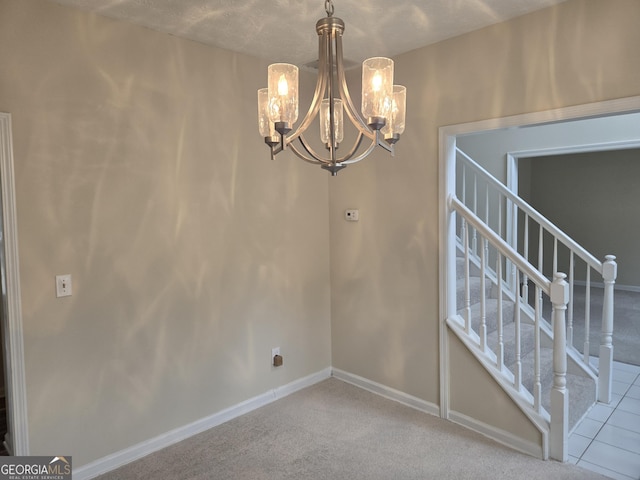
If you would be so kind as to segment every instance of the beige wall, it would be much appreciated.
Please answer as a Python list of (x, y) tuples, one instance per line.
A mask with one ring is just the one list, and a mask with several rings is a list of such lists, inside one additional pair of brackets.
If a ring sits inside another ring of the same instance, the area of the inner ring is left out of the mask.
[[(524, 159), (519, 162), (519, 168), (526, 165), (531, 169), (528, 202), (555, 224), (560, 226), (573, 238), (597, 258), (603, 260), (607, 254), (616, 254), (618, 266), (616, 285), (623, 286), (640, 287), (640, 256), (637, 249), (640, 227), (638, 208), (640, 204), (640, 149), (623, 150), (585, 153)], [(558, 258), (558, 270), (568, 272), (569, 266), (568, 254)], [(580, 261), (576, 279), (585, 280), (583, 266)], [(595, 275), (592, 280), (602, 283), (602, 278)]]
[[(38, 0), (0, 0), (0, 111), (12, 113), (30, 444), (32, 454), (70, 453), (79, 466), (207, 416), (266, 391), (331, 366), (327, 174), (286, 157), (272, 163), (257, 131), (255, 91), (266, 84), (266, 62)], [(55, 299), (54, 275), (73, 274), (73, 297)], [(275, 370), (268, 361), (273, 346), (281, 346), (285, 366)]]
[[(640, 113), (626, 113), (614, 115), (533, 126), (522, 128), (507, 128), (482, 132), (458, 137), (456, 145), (503, 183), (507, 184), (507, 152), (522, 158), (522, 152), (574, 147), (583, 149), (585, 145), (619, 142), (640, 141)], [(523, 178), (522, 166), (518, 164), (518, 177)]]
[[(334, 366), (410, 393), (430, 402), (439, 403), (438, 324), (438, 128), (442, 126), (570, 106), (640, 94), (640, 65), (636, 48), (640, 43), (640, 2), (633, 0), (569, 0), (563, 4), (396, 57), (396, 82), (408, 86), (407, 129), (398, 147), (395, 160), (379, 155), (343, 172), (330, 182), (331, 240), (332, 344)], [(481, 379), (468, 375), (451, 378), (452, 391), (471, 396)], [(499, 411), (468, 408), (462, 412), (493, 425), (500, 425)], [(360, 223), (350, 225), (341, 219), (344, 208), (360, 208)], [(502, 401), (502, 394), (496, 390), (494, 397), (481, 398), (483, 404)], [(451, 344), (451, 355), (462, 355), (456, 343)]]

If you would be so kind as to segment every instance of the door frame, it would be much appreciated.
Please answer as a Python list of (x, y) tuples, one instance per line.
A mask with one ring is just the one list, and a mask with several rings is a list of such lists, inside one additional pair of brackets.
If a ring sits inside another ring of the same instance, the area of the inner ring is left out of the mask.
[(23, 330), (21, 303), (16, 206), (11, 118), (10, 114), (0, 112), (0, 167), (1, 211), (2, 230), (0, 230), (0, 241), (4, 240), (4, 251), (0, 251), (0, 271), (2, 283), (2, 297), (5, 367), (8, 434), (4, 440), (9, 453), (16, 456), (29, 455), (26, 385), (25, 372)]

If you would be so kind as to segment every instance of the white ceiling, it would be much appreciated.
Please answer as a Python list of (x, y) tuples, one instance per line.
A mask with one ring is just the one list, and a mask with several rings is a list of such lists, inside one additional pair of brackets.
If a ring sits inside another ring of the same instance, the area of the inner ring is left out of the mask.
[[(276, 61), (292, 63), (302, 66), (317, 59), (317, 36), (315, 32), (315, 22), (326, 15), (324, 0), (52, 0), (57, 3), (73, 6), (207, 44)], [(392, 56), (559, 3), (564, 0), (334, 0), (335, 15), (345, 21), (344, 45), (345, 59), (360, 63), (364, 59), (371, 56)]]

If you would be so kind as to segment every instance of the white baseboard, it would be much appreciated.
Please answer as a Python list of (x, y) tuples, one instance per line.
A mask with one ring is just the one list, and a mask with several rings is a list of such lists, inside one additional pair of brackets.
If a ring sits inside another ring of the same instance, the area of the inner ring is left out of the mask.
[[(544, 458), (543, 447), (539, 444), (527, 441), (508, 432), (484, 423), (455, 411), (449, 411), (449, 420), (479, 433), (508, 447), (537, 458)], [(440, 416), (440, 409), (438, 405), (423, 400), (400, 391), (347, 372), (333, 368), (332, 375), (336, 378), (381, 396), (434, 416)], [(546, 436), (545, 432), (540, 432), (543, 437), (543, 443), (546, 443)]]
[(506, 446), (531, 456), (544, 459), (544, 457), (541, 445), (525, 440), (506, 431), (484, 423), (470, 417), (461, 413), (449, 410), (449, 419), (453, 422), (461, 425), (469, 429), (477, 432)]
[(168, 432), (82, 466), (78, 468), (74, 468), (73, 475), (74, 480), (88, 480), (129, 463), (145, 456), (240, 416), (287, 396), (295, 392), (331, 377), (331, 368), (327, 368), (318, 372), (271, 390), (214, 414)]
[(353, 374), (334, 368), (332, 368), (332, 375), (336, 378), (381, 396), (426, 413), (436, 416), (440, 416), (440, 409), (438, 405), (426, 401), (392, 388)]
[[(434, 416), (440, 416), (440, 406), (365, 378), (334, 368), (327, 368), (316, 373), (271, 390), (212, 415), (107, 456), (75, 469), (73, 473), (74, 480), (88, 480), (132, 462), (145, 456), (259, 408), (326, 379), (331, 376), (381, 396)], [(478, 421), (458, 412), (450, 411), (449, 416), (450, 420), (495, 440), (511, 448), (535, 457), (542, 458), (541, 446), (524, 440), (509, 433)]]

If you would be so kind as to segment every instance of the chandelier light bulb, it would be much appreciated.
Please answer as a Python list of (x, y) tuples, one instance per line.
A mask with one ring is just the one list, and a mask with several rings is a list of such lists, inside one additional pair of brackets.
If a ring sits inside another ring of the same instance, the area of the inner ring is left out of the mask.
[(393, 84), (394, 64), (392, 60), (384, 57), (374, 57), (363, 61), (362, 72), (362, 113), (370, 127), (376, 129), (382, 128), (385, 123), (390, 111), (393, 92)]
[(268, 79), (269, 117), (278, 130), (278, 123), (282, 124), (288, 128), (298, 119), (298, 68), (294, 65), (283, 63), (277, 63), (268, 66)]
[(278, 83), (278, 95), (281, 96), (287, 96), (288, 94), (288, 86), (287, 81), (283, 73), (279, 78)]
[(376, 72), (373, 77), (372, 82), (372, 88), (373, 92), (379, 92), (381, 88), (382, 84), (382, 78), (379, 72)]

